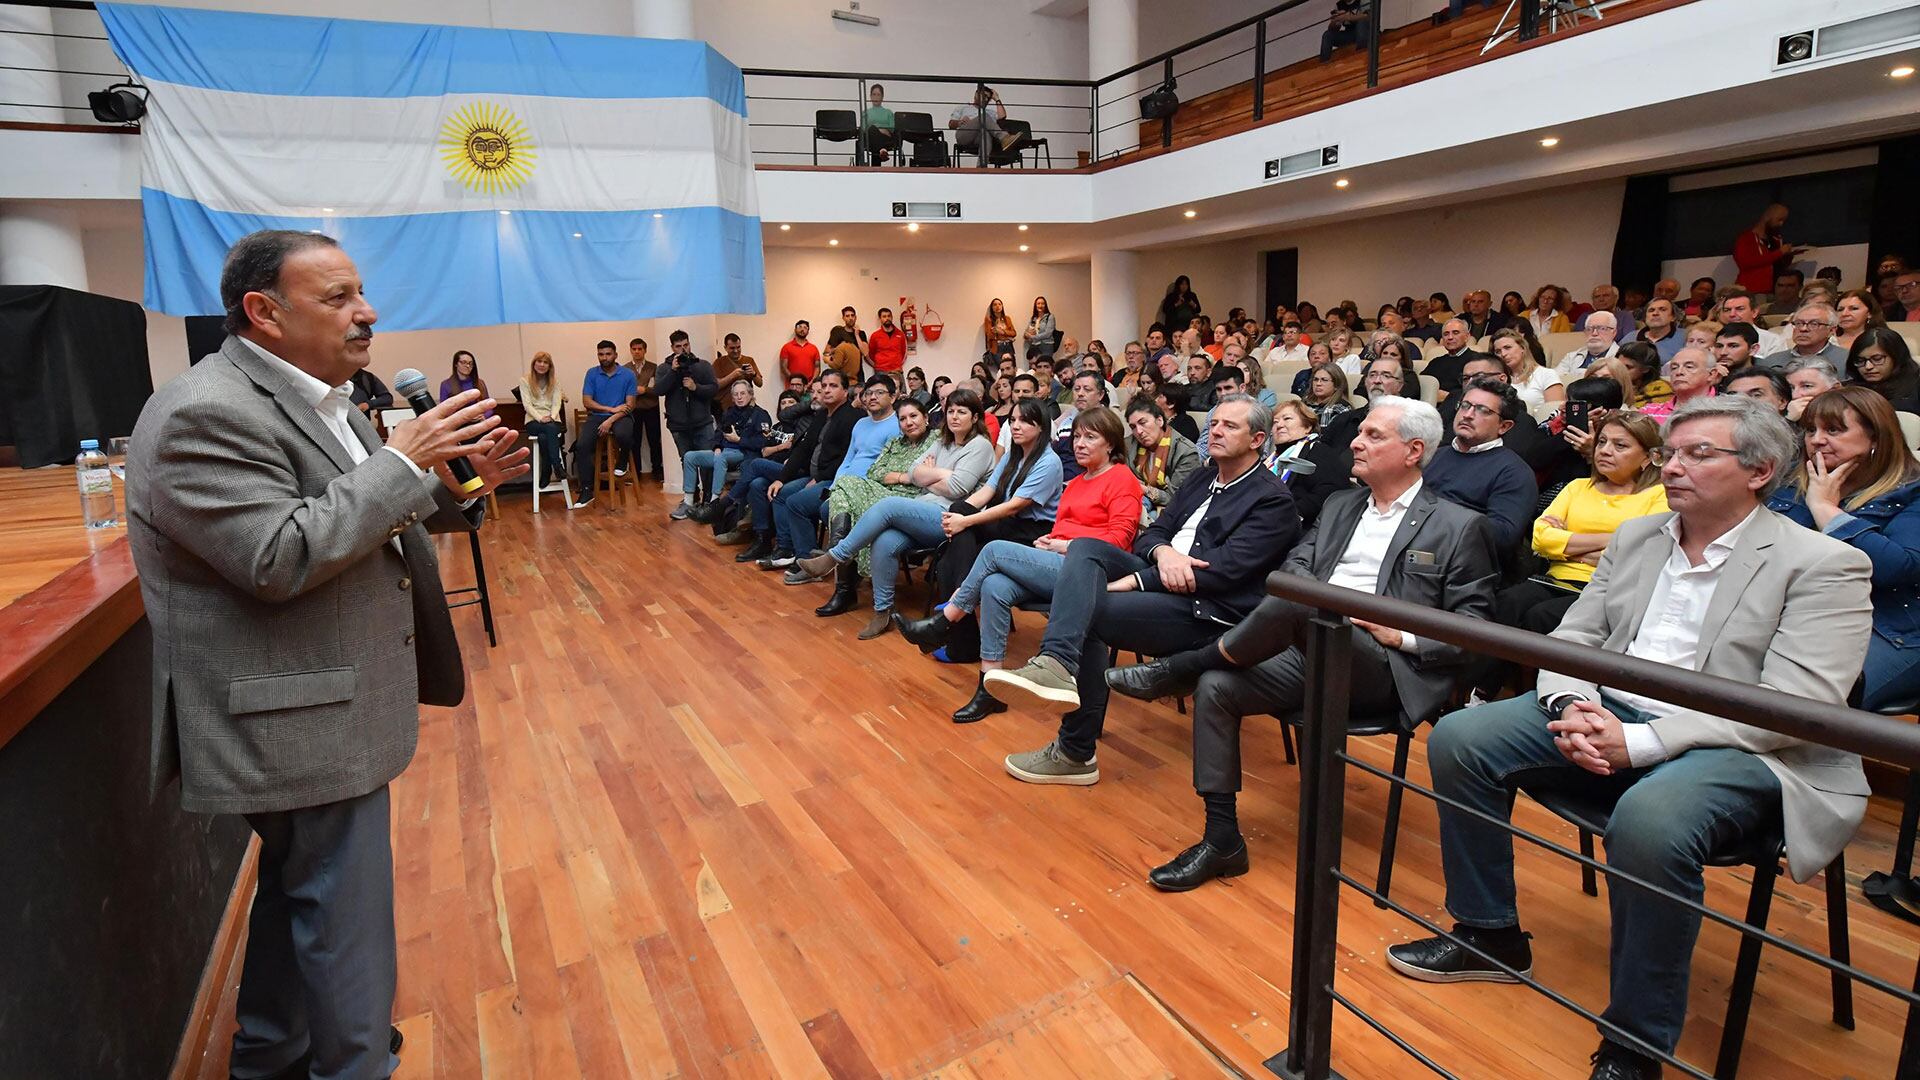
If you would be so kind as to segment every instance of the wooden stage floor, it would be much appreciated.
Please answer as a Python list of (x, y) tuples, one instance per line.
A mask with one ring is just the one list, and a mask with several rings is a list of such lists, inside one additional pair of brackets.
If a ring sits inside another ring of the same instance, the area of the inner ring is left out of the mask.
[[(1018, 711), (957, 727), (946, 716), (972, 690), (973, 672), (932, 663), (896, 635), (857, 643), (864, 615), (814, 618), (826, 587), (785, 588), (776, 575), (737, 566), (700, 525), (666, 522), (667, 499), (649, 486), (645, 510), (531, 513), (526, 496), (509, 497), (484, 536), (501, 644), (488, 650), (476, 608), (456, 613), (473, 681), (468, 704), (426, 714), (417, 760), (394, 787), (400, 1027), (408, 1037), (401, 1077), (1112, 1077), (1252, 1075), (1285, 1044), (1298, 786), (1272, 729), (1249, 725), (1241, 816), (1255, 855), (1250, 875), (1175, 897), (1154, 892), (1145, 871), (1197, 837), (1202, 810), (1190, 787), (1188, 722), (1172, 709), (1116, 700), (1101, 751), (1103, 780), (1091, 789), (1025, 786), (1003, 774), (1002, 755), (1046, 742), (1055, 719)], [(1461, 1077), (1586, 1077), (1595, 1032), (1522, 987), (1416, 985), (1389, 972), (1382, 951), (1416, 929), (1350, 894), (1342, 909), (1339, 987)], [(1905, 1015), (1873, 991), (1858, 992), (1859, 1031), (1831, 1025), (1824, 973), (1771, 949), (1764, 954), (1743, 1078), (1889, 1077)], [(1606, 997), (1606, 901), (1582, 895), (1576, 868), (1524, 846), (1518, 857), (1522, 902), (1541, 978), (1595, 1009)], [(1683, 1057), (1712, 1063), (1737, 935), (1710, 925), (1701, 936)], [(1417, 910), (1439, 914), (1441, 891), (1432, 804), (1408, 798), (1393, 891)], [(1911, 980), (1919, 934), (1857, 899), (1851, 909), (1855, 961), (1900, 986)], [(1335, 1067), (1354, 1080), (1422, 1071), (1356, 1019), (1337, 1020)], [(1376, 859), (1384, 792), (1359, 777), (1350, 786), (1346, 859), (1369, 876)], [(1825, 945), (1819, 880), (1780, 887), (1772, 928), (1818, 950)], [(1879, 801), (1848, 859), (1852, 877), (1887, 866), (1896, 808)], [(1710, 871), (1709, 898), (1722, 911), (1744, 910), (1747, 874)], [(1523, 801), (1523, 823), (1572, 844), (1573, 833)], [(450, 586), (469, 577), (465, 543), (442, 548)], [(1037, 641), (1038, 623), (1024, 618), (1013, 653)], [(1355, 744), (1384, 767), (1385, 747)], [(1420, 741), (1411, 774), (1425, 782)]]

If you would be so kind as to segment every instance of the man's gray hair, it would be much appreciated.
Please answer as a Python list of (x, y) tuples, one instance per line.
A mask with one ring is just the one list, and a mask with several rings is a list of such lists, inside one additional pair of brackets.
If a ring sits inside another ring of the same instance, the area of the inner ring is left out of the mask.
[(1214, 403), (1216, 411), (1220, 405), (1242, 403), (1249, 406), (1248, 426), (1251, 432), (1263, 433), (1271, 441), (1274, 418), (1273, 410), (1254, 397), (1243, 393), (1236, 393), (1223, 396)]
[(1837, 384), (1842, 380), (1839, 372), (1829, 360), (1822, 356), (1797, 357), (1785, 365), (1783, 374), (1789, 375), (1804, 371), (1813, 371), (1821, 375), (1831, 384)]
[(1831, 306), (1823, 301), (1813, 303), (1802, 303), (1794, 313), (1793, 318), (1797, 320), (1803, 315), (1810, 313), (1819, 317), (1830, 327), (1837, 325), (1838, 321), (1837, 311)]
[(1757, 468), (1770, 463), (1774, 466), (1773, 476), (1756, 495), (1762, 503), (1788, 478), (1798, 459), (1801, 441), (1784, 418), (1761, 401), (1741, 395), (1727, 394), (1692, 401), (1675, 410), (1666, 426), (1668, 442), (1681, 425), (1690, 421), (1715, 417), (1728, 417), (1734, 420), (1732, 448), (1743, 467)]
[(220, 279), (220, 295), (225, 314), (223, 327), (228, 334), (237, 334), (252, 325), (244, 309), (244, 296), (251, 292), (262, 292), (285, 302), (276, 290), (285, 258), (307, 249), (317, 247), (338, 247), (337, 241), (322, 233), (293, 230), (260, 230), (244, 236), (233, 244), (226, 256)]
[(1443, 443), (1445, 429), (1437, 409), (1431, 404), (1402, 396), (1386, 395), (1372, 399), (1369, 405), (1370, 413), (1389, 408), (1398, 412), (1396, 428), (1398, 436), (1405, 442), (1421, 441), (1423, 446), (1421, 466), (1424, 470)]

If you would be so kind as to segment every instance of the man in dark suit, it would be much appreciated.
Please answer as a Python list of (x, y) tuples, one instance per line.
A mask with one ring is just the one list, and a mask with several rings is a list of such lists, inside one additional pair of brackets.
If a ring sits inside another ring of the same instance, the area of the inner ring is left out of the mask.
[(1072, 540), (1055, 584), (1047, 629), (1038, 653), (1019, 669), (986, 672), (983, 682), (988, 693), (1000, 700), (1027, 698), (1067, 707), (1056, 740), (1039, 750), (1007, 756), (1006, 767), (1014, 777), (1033, 783), (1089, 785), (1099, 780), (1095, 752), (1109, 696), (1104, 676), (1110, 647), (1162, 655), (1207, 645), (1258, 605), (1263, 581), (1301, 534), (1289, 489), (1261, 462), (1272, 425), (1271, 411), (1248, 395), (1233, 395), (1216, 404), (1210, 424), (1211, 467), (1192, 473), (1151, 527), (1141, 531), (1130, 553), (1100, 539)]
[(153, 787), (180, 780), (182, 806), (193, 813), (243, 813), (260, 839), (258, 885), (251, 911), (230, 1071), (239, 1077), (385, 1077), (397, 1067), (398, 1037), (390, 1025), (396, 979), (388, 784), (408, 765), (418, 740), (418, 703), (452, 706), (464, 697), (464, 674), (427, 525), (472, 527), (446, 462), (464, 455), (489, 488), (528, 472), (526, 456), (477, 391), (462, 392), (395, 430), (383, 448), (367, 418), (350, 404), (350, 377), (366, 367), (376, 313), (364, 297), (358, 272), (333, 239), (317, 233), (263, 230), (241, 238), (229, 252), (219, 282), (228, 335), (220, 350), (154, 393), (136, 426), (128, 478), (129, 537), (154, 638)]
[[(1353, 474), (1369, 487), (1330, 498), (1314, 528), (1288, 558), (1281, 571), (1478, 618), (1490, 618), (1498, 572), (1491, 531), (1484, 516), (1439, 498), (1422, 484), (1422, 468), (1444, 435), (1432, 405), (1397, 397), (1375, 399), (1353, 447)], [(1235, 796), (1241, 785), (1240, 730), (1244, 716), (1287, 713), (1303, 705), (1305, 660), (1297, 646), (1313, 610), (1269, 595), (1246, 620), (1210, 646), (1106, 673), (1110, 688), (1142, 700), (1194, 693), (1194, 784), (1207, 807), (1204, 838), (1149, 874), (1153, 885), (1167, 891), (1188, 891), (1216, 877), (1245, 873), (1249, 864), (1248, 849), (1238, 830)], [(1396, 713), (1409, 727), (1439, 712), (1466, 657), (1459, 647), (1419, 638), (1394, 628), (1355, 621), (1351, 704), (1355, 713)]]
[(1421, 374), (1435, 378), (1441, 393), (1450, 397), (1458, 393), (1462, 384), (1464, 366), (1467, 361), (1490, 355), (1473, 349), (1467, 323), (1463, 318), (1455, 317), (1444, 322), (1439, 334), (1440, 350), (1432, 356)]

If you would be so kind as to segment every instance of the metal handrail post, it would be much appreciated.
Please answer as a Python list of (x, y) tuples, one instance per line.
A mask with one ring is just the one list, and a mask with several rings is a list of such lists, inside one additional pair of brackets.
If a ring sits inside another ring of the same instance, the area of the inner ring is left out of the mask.
[[(1172, 140), (1172, 129), (1174, 113), (1169, 113), (1162, 121), (1162, 131), (1161, 144), (1163, 148), (1170, 148)], [(1174, 82), (1175, 78), (1173, 57), (1169, 56), (1165, 61), (1162, 88)]]
[(868, 90), (865, 75), (857, 79), (857, 95), (854, 113), (856, 120), (856, 164), (867, 165), (872, 163), (864, 118)]
[(1255, 25), (1256, 37), (1254, 56), (1253, 119), (1257, 122), (1262, 120), (1264, 115), (1264, 77), (1266, 73), (1266, 22), (1263, 17)]
[(1371, 0), (1368, 16), (1368, 54), (1367, 87), (1372, 88), (1378, 87), (1380, 41), (1382, 32), (1382, 0)]

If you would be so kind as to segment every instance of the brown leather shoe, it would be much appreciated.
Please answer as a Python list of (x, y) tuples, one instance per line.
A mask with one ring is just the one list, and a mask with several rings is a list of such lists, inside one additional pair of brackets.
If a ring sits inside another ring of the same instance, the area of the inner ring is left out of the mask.
[(892, 608), (875, 611), (868, 624), (857, 635), (858, 640), (870, 640), (888, 633), (892, 628)]

